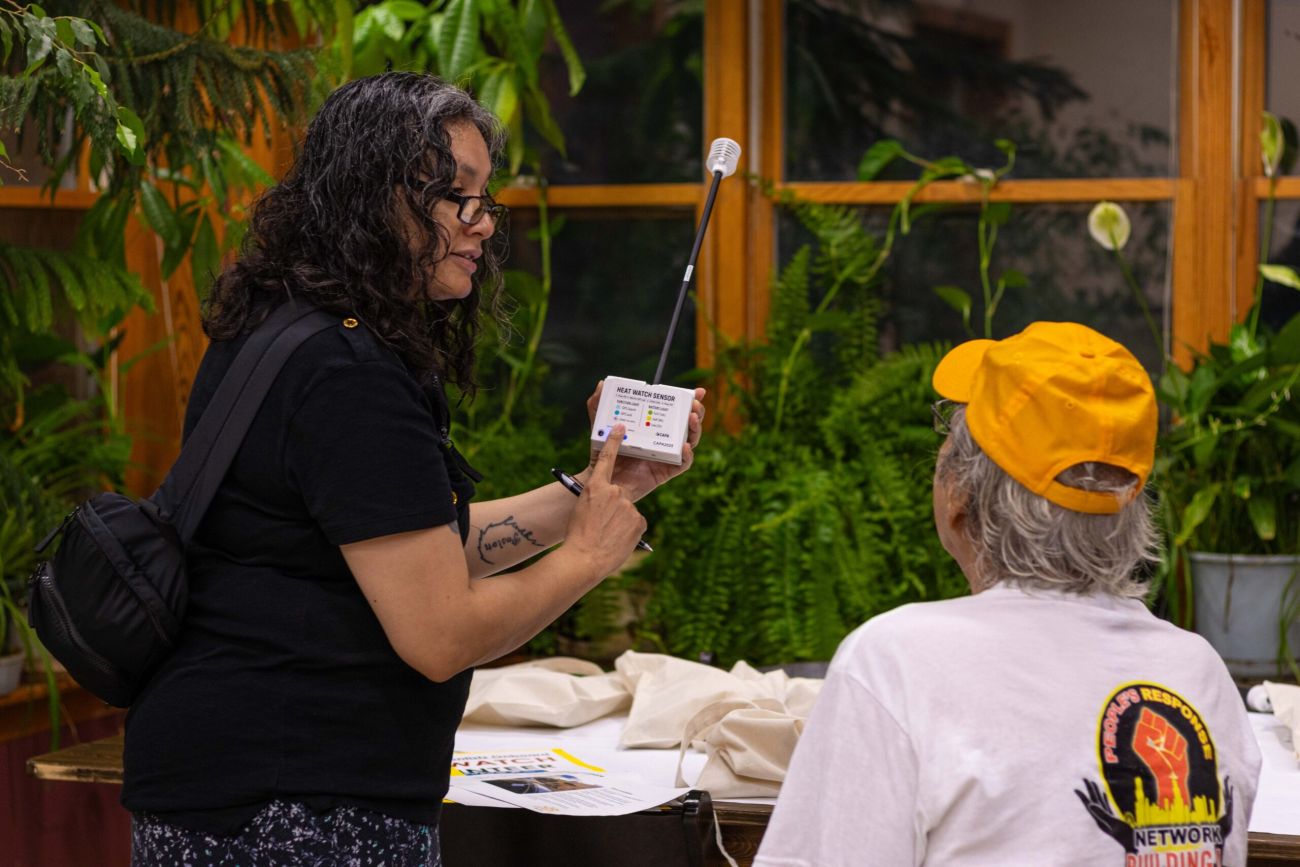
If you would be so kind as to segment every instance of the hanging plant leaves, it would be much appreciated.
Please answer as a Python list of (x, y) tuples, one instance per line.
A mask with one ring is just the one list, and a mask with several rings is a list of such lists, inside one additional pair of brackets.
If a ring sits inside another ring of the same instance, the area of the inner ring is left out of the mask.
[(200, 219), (191, 254), (191, 265), (194, 289), (200, 299), (205, 298), (221, 264), (220, 252), (212, 224), (207, 214), (203, 214)]
[(175, 215), (170, 208), (161, 192), (152, 183), (144, 182), (141, 186), (141, 209), (146, 223), (164, 242), (169, 247), (175, 247), (181, 243), (181, 231)]
[(868, 181), (875, 180), (880, 173), (891, 163), (903, 154), (903, 148), (897, 140), (891, 139), (882, 139), (871, 145), (863, 156), (857, 168), (857, 177), (859, 181)]
[(477, 57), (479, 50), (479, 15), (474, 3), (469, 0), (452, 0), (446, 9), (439, 39), (439, 65), (442, 75), (449, 81), (458, 82)]

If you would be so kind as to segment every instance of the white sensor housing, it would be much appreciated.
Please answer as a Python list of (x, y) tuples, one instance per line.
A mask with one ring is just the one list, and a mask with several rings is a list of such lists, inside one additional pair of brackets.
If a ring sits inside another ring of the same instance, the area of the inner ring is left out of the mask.
[(612, 427), (621, 423), (627, 430), (618, 454), (680, 466), (682, 448), (686, 441), (689, 417), (694, 397), (694, 390), (661, 384), (649, 385), (643, 381), (609, 376), (605, 379), (591, 434), (591, 447), (594, 455), (602, 449)]

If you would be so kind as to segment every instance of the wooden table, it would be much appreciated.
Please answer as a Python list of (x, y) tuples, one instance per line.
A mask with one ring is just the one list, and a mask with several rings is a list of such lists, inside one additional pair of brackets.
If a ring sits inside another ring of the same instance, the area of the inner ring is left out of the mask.
[[(27, 765), (29, 773), (40, 779), (100, 783), (122, 783), (123, 735), (111, 737), (78, 745), (29, 759)], [(721, 826), (724, 845), (740, 865), (750, 865), (756, 852), (772, 810), (769, 805), (722, 802), (714, 802), (713, 807)], [(1300, 837), (1251, 832), (1249, 836), (1248, 867), (1293, 867), (1300, 864)], [(704, 863), (709, 867), (726, 864), (714, 846), (710, 846)], [(491, 810), (491, 808), (462, 808), (468, 810)], [(574, 817), (544, 817), (548, 819)]]

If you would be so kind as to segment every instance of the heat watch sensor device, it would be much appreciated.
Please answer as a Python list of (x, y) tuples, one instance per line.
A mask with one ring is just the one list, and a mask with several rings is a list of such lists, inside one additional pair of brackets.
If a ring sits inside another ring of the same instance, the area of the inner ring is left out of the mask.
[(668, 385), (661, 382), (669, 351), (694, 272), (696, 262), (720, 182), (736, 171), (741, 153), (739, 144), (729, 138), (720, 138), (713, 141), (705, 163), (712, 180), (654, 378), (651, 382), (613, 376), (606, 377), (591, 432), (591, 447), (594, 454), (602, 448), (613, 425), (622, 423), (626, 430), (619, 454), (680, 466), (682, 449), (687, 440), (688, 424), (695, 390)]
[(681, 461), (682, 444), (686, 442), (688, 422), (695, 390), (663, 385), (649, 385), (643, 381), (610, 376), (605, 380), (593, 427), (592, 450), (598, 450), (607, 439), (613, 425), (622, 423), (625, 427), (624, 439), (619, 454), (678, 465)]

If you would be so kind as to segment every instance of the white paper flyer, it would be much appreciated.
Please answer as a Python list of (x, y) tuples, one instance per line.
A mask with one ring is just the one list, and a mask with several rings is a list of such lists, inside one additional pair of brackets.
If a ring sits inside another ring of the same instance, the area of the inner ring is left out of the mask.
[(603, 768), (584, 761), (563, 749), (554, 748), (546, 750), (459, 752), (453, 754), (449, 800), (470, 805), (482, 805), (484, 797), (508, 805), (556, 815), (595, 816), (623, 815), (658, 806), (686, 793), (690, 789), (651, 785), (631, 775), (609, 775)]

